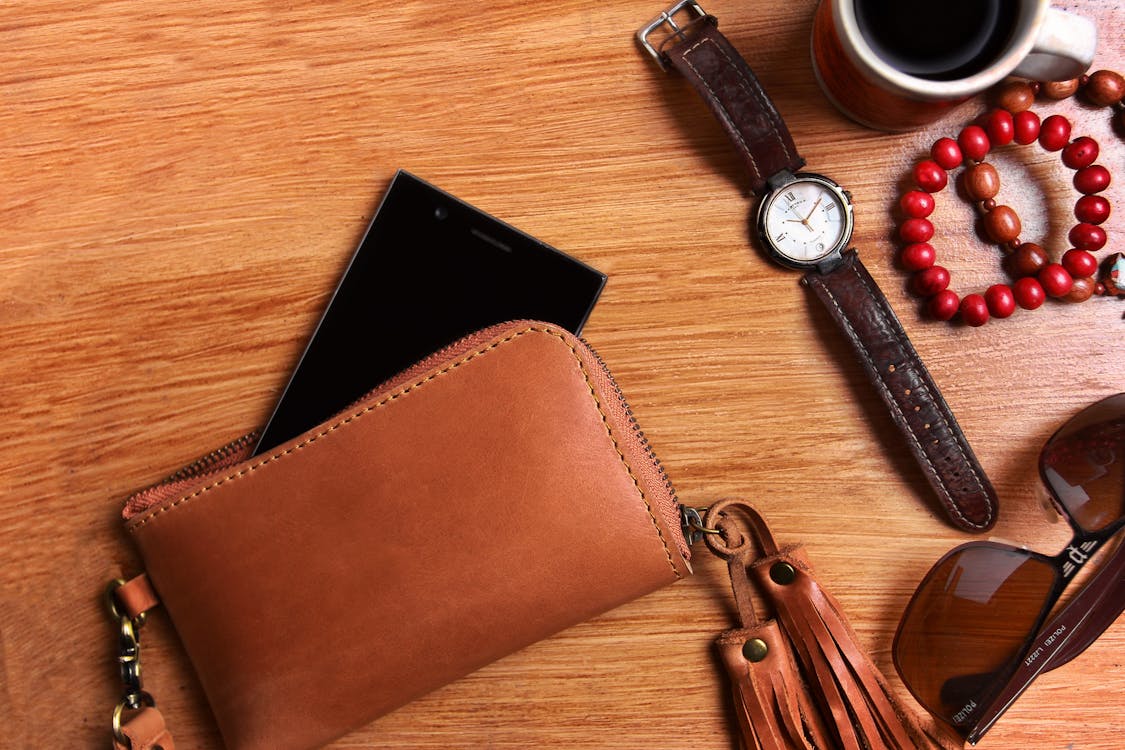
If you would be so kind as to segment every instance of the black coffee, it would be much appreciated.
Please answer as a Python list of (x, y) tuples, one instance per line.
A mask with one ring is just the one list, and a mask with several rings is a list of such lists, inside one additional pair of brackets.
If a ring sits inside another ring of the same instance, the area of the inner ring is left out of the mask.
[(906, 0), (854, 0), (855, 13), (860, 31), (874, 52), (887, 63), (908, 74), (933, 80), (953, 80), (966, 77), (981, 71), (1001, 55), (1011, 38), (1019, 15), (1019, 0), (928, 0), (921, 2)]

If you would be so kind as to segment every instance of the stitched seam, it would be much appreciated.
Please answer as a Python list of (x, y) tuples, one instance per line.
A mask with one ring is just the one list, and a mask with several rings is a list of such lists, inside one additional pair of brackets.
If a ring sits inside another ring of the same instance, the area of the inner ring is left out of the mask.
[[(993, 514), (991, 503), (988, 499), (981, 479), (962, 447), (961, 442), (950, 425), (947, 417), (929, 385), (924, 379), (920, 378), (922, 384), (935, 408), (937, 415), (945, 429), (952, 436), (954, 445), (965, 468), (969, 471), (979, 491), (985, 496), (987, 510), (986, 521), (980, 526), (985, 526), (991, 522)], [(857, 267), (853, 264), (851, 269), (868, 295), (876, 304), (880, 305), (879, 299)], [(971, 525), (977, 526), (963, 517), (958, 507), (957, 512), (960, 518)], [(938, 480), (944, 484), (940, 474), (938, 474)]]
[[(695, 43), (684, 52), (683, 57), (684, 62), (691, 70), (697, 79), (702, 83), (709, 93), (713, 102), (718, 106), (722, 117), (729, 127), (744, 154), (749, 158), (756, 180), (760, 181), (763, 179), (755, 157), (734, 119), (709, 83), (690, 60), (689, 55), (694, 52), (702, 45), (709, 42), (714, 44), (713, 40), (705, 38)], [(723, 55), (730, 63), (729, 56)]]
[[(961, 510), (955, 502), (944, 481), (914, 431), (908, 428), (906, 431), (910, 440), (917, 446), (944, 496), (947, 508), (953, 512), (955, 516), (969, 526), (984, 527), (988, 523), (977, 525), (965, 518)], [(906, 415), (902, 411), (890, 388), (885, 381), (880, 370), (865, 347), (861, 345), (859, 349), (862, 356), (869, 366), (877, 375), (877, 383), (879, 388), (890, 397), (889, 402), (898, 413), (903, 421), (908, 424)], [(821, 282), (821, 287), (847, 327), (850, 335), (855, 341), (860, 341), (859, 336), (846, 313), (829, 287)], [(852, 269), (866, 292), (871, 296), (871, 291), (853, 264)], [(991, 520), (991, 508), (988, 514), (988, 520)], [(928, 386), (921, 384), (929, 391)]]
[(588, 370), (577, 349), (558, 332), (543, 328), (530, 327), (512, 333), (413, 383), (404, 386), (380, 400), (336, 422), (310, 437), (286, 450), (269, 456), (256, 463), (245, 467), (172, 502), (150, 511), (134, 525), (128, 528), (129, 533), (136, 533), (140, 528), (161, 515), (222, 485), (239, 479), (267, 465), (306, 448), (321, 439), (369, 413), (411, 393), (435, 379), (528, 333), (537, 332), (553, 336), (569, 349), (577, 362), (611, 443), (639, 494), (665, 551), (666, 557), (674, 575), (679, 580), (682, 576), (676, 568), (668, 543), (663, 534), (651, 505), (611, 429), (608, 418), (597, 395)]
[[(771, 133), (785, 155), (787, 161), (793, 161), (793, 157), (779, 131), (778, 126), (771, 103), (766, 99), (760, 87), (756, 87), (751, 84), (744, 71), (737, 66), (731, 56), (716, 42), (709, 37), (701, 40), (691, 47), (685, 54), (685, 61), (701, 81), (703, 80), (697, 69), (686, 58), (686, 54), (691, 52), (703, 43), (708, 42), (714, 44), (716, 49), (739, 79), (739, 85), (742, 90), (756, 99), (762, 111), (766, 116), (770, 126)], [(714, 92), (705, 80), (703, 81), (714, 97)], [(724, 113), (732, 123), (734, 122), (724, 107)], [(739, 138), (744, 147), (748, 148), (740, 133)], [(759, 171), (755, 162), (755, 172)], [(754, 155), (750, 154), (752, 160)]]

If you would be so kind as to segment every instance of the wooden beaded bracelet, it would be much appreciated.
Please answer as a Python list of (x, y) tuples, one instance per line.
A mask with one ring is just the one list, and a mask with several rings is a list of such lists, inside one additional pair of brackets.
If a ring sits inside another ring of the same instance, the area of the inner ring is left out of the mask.
[[(1015, 80), (1000, 89), (999, 107), (962, 130), (957, 139), (940, 137), (930, 150), (930, 158), (916, 164), (912, 173), (917, 187), (902, 195), (899, 205), (904, 216), (898, 231), (904, 244), (898, 257), (903, 268), (914, 273), (910, 286), (914, 293), (926, 299), (926, 311), (937, 320), (952, 320), (957, 314), (966, 325), (981, 326), (991, 318), (1008, 318), (1019, 307), (1030, 310), (1039, 308), (1049, 296), (1072, 302), (1083, 302), (1095, 294), (1125, 297), (1125, 260), (1119, 252), (1106, 259), (1100, 280), (1094, 280), (1100, 264), (1093, 254), (1104, 247), (1108, 238), (1100, 225), (1109, 217), (1111, 206), (1101, 194), (1111, 183), (1110, 171), (1096, 162), (1100, 149), (1096, 140), (1083, 136), (1071, 140), (1071, 123), (1058, 114), (1042, 120), (1029, 109), (1037, 94), (1060, 100), (1080, 92), (1091, 104), (1114, 107), (1115, 127), (1125, 132), (1125, 78), (1111, 71), (1100, 71), (1073, 81), (1043, 84)], [(1076, 171), (1072, 182), (1081, 195), (1073, 209), (1078, 222), (1067, 235), (1072, 247), (1055, 263), (1039, 244), (1020, 242), (1021, 221), (1014, 210), (995, 201), (1001, 185), (997, 169), (984, 160), (991, 148), (1014, 143), (1024, 145), (1037, 142), (1047, 151), (1060, 152), (1064, 165)], [(948, 269), (936, 264), (936, 252), (930, 243), (935, 229), (928, 218), (935, 208), (934, 195), (948, 184), (947, 172), (963, 165), (962, 187), (982, 215), (985, 233), (1006, 252), (1005, 267), (1015, 283), (991, 285), (983, 294), (973, 293), (962, 298), (948, 288), (951, 278)]]

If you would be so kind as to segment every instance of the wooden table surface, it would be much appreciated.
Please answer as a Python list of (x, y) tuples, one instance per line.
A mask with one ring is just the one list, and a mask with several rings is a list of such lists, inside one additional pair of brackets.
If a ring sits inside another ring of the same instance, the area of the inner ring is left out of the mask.
[[(804, 541), (823, 582), (843, 603), (862, 641), (905, 698), (889, 657), (893, 629), (917, 581), (940, 554), (970, 537), (947, 525), (850, 351), (794, 273), (772, 265), (747, 238), (747, 207), (738, 164), (717, 126), (683, 81), (661, 73), (634, 45), (633, 31), (663, 8), (653, 0), (335, 3), (204, 0), (190, 4), (41, 0), (0, 5), (0, 335), (0, 404), (7, 433), (0, 465), (0, 747), (106, 747), (110, 710), (118, 697), (111, 625), (99, 603), (105, 580), (141, 567), (118, 519), (123, 498), (195, 456), (263, 422), (395, 169), (403, 167), (609, 274), (608, 285), (584, 332), (613, 370), (684, 501), (698, 506), (731, 494), (753, 499), (783, 541)], [(809, 164), (850, 188), (857, 202), (855, 243), (936, 379), (1001, 496), (1002, 515), (992, 535), (1055, 553), (1067, 536), (1042, 508), (1035, 462), (1040, 445), (1064, 419), (1091, 401), (1125, 389), (1125, 303), (1098, 298), (1079, 305), (1056, 303), (975, 329), (924, 320), (894, 261), (893, 207), (911, 167), (936, 137), (954, 133), (983, 106), (973, 101), (930, 129), (895, 136), (862, 129), (834, 111), (815, 85), (808, 50), (814, 0), (710, 1), (707, 6), (771, 93)], [(723, 565), (699, 552), (696, 577), (566, 631), (354, 732), (333, 747), (430, 748), (731, 748), (730, 716), (710, 641), (731, 622)], [(987, 748), (1121, 748), (1125, 629), (1119, 621), (1081, 659), (1040, 679), (981, 744)], [(1002, 198), (1024, 218), (1024, 239), (1064, 246), (1075, 194), (1057, 157), (1035, 147), (1001, 152)], [(220, 746), (203, 695), (164, 615), (145, 628), (144, 676), (183, 748)], [(937, 245), (961, 292), (1001, 281), (996, 250), (974, 236), (972, 210), (946, 192), (939, 196)], [(1125, 8), (1097, 0), (1074, 0), (1065, 6), (1099, 18), (1099, 66), (1125, 70)], [(1122, 141), (1111, 133), (1107, 112), (1064, 103), (1038, 109), (1063, 112), (1103, 145), (1102, 161), (1117, 172), (1110, 199), (1123, 206)], [(1105, 224), (1115, 248), (1125, 234), (1124, 209)], [(328, 629), (323, 680), (337, 670)]]

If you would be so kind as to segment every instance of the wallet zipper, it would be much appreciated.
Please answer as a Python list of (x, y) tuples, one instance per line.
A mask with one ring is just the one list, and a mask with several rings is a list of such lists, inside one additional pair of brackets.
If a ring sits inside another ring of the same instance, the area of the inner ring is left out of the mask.
[[(191, 462), (160, 482), (131, 496), (123, 508), (123, 518), (127, 520), (184, 492), (204, 478), (224, 471), (250, 458), (260, 432), (255, 430), (232, 441)], [(664, 491), (661, 497), (654, 498), (654, 510), (659, 513), (673, 537), (678, 550), (685, 560), (690, 560), (690, 547), (683, 531), (682, 510), (674, 488), (650, 442), (641, 429), (623, 392), (616, 382), (603, 359), (585, 339), (578, 339), (597, 365), (596, 377), (614, 396), (628, 426), (627, 437), (638, 446), (649, 461), (649, 468)], [(358, 407), (381, 393), (402, 385), (421, 372), (431, 369), (436, 364), (470, 350), (504, 330), (537, 325), (534, 321), (514, 321), (491, 326), (459, 340), (437, 351), (374, 388), (325, 421), (329, 421)]]

